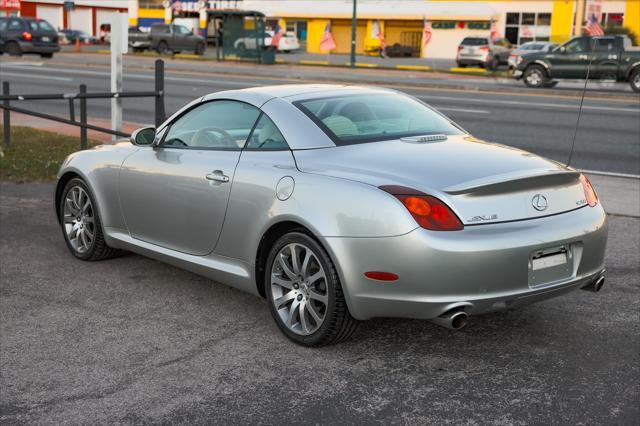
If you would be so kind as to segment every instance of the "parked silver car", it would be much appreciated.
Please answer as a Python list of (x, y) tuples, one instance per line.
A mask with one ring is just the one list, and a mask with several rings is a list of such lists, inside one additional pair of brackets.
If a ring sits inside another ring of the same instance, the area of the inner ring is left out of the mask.
[(494, 70), (498, 68), (500, 64), (506, 64), (513, 47), (509, 41), (503, 38), (491, 41), (489, 37), (465, 37), (458, 47), (456, 62), (458, 67), (465, 67), (469, 65), (475, 65)]
[(105, 260), (123, 249), (161, 260), (266, 298), (276, 322), (287, 337), (303, 345), (323, 345), (346, 339), (355, 329), (358, 321), (376, 317), (422, 318), (456, 330), (472, 315), (512, 308), (582, 288), (597, 290), (603, 285), (607, 219), (588, 178), (573, 169), (520, 150), (479, 140), (424, 103), (403, 93), (382, 89), (325, 85), (285, 85), (215, 93), (194, 100), (157, 128), (141, 128), (128, 140), (69, 155), (59, 172), (55, 198), (58, 218), (70, 253), (83, 260)]
[(540, 52), (549, 52), (555, 48), (557, 44), (549, 42), (541, 41), (532, 41), (530, 42), (526, 42), (519, 46), (510, 53), (508, 60), (509, 69), (515, 69), (516, 67), (522, 59), (522, 56), (529, 53)]

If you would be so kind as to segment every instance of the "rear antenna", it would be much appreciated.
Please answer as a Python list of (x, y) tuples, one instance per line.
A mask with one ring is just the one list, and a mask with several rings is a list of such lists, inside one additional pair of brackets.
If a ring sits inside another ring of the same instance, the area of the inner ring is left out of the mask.
[(578, 132), (581, 114), (583, 107), (584, 100), (587, 86), (590, 74), (590, 70), (592, 65), (594, 48), (595, 48), (595, 38), (592, 38), (589, 44), (590, 45), (589, 58), (589, 62), (586, 75), (582, 94), (579, 107), (579, 111), (575, 126), (573, 138), (569, 155), (566, 166), (570, 166), (573, 155)]

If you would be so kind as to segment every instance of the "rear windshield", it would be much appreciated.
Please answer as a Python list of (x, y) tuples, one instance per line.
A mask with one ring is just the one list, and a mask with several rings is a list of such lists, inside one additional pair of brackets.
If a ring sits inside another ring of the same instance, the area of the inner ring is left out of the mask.
[(484, 38), (472, 37), (468, 37), (464, 38), (461, 44), (463, 45), (476, 46), (487, 45), (489, 44), (488, 39)]
[(435, 134), (459, 134), (464, 133), (456, 125), (446, 118), (419, 101), (404, 95), (391, 93), (373, 93), (375, 94), (352, 95), (319, 98), (294, 102), (294, 104), (308, 116), (338, 145), (370, 142), (394, 139), (411, 136)]
[(31, 31), (55, 31), (53, 27), (46, 21), (42, 20), (37, 20), (39, 21), (28, 21), (29, 27)]

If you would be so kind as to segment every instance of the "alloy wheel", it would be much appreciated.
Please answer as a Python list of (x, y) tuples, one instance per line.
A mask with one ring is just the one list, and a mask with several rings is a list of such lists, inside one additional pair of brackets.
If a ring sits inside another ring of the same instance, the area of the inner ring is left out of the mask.
[(67, 193), (64, 201), (63, 218), (63, 223), (64, 229), (70, 244), (77, 253), (83, 254), (90, 250), (95, 237), (96, 232), (94, 210), (89, 196), (85, 189), (79, 186), (73, 186)]
[(274, 307), (283, 324), (294, 333), (301, 335), (311, 335), (323, 324), (327, 312), (328, 306), (327, 277), (325, 271), (315, 253), (307, 246), (297, 243), (290, 243), (280, 249), (273, 262), (270, 278), (270, 285)]
[(530, 85), (535, 86), (539, 86), (542, 82), (542, 76), (540, 71), (536, 70), (532, 70), (527, 76), (527, 81)]

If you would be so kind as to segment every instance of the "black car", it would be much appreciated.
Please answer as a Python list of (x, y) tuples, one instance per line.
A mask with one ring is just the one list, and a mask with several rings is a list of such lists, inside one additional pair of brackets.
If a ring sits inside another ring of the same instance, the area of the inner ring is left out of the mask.
[(28, 53), (39, 54), (43, 57), (52, 57), (54, 53), (60, 50), (58, 42), (58, 33), (47, 21), (35, 18), (9, 17), (0, 17), (0, 53), (6, 52), (10, 55), (15, 56), (20, 56), (24, 53)]

